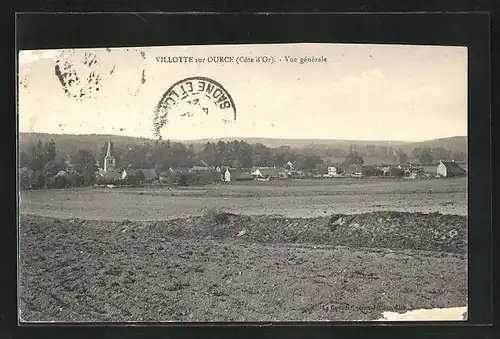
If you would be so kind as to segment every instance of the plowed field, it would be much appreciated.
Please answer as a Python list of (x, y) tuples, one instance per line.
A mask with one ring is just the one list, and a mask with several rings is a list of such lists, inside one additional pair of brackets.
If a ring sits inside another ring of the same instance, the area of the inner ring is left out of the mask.
[[(401, 312), (421, 308), (466, 306), (467, 302), (467, 230), (465, 181), (432, 181), (372, 184), (349, 183), (324, 185), (266, 186), (262, 189), (251, 185), (193, 188), (182, 190), (150, 189), (96, 189), (22, 192), (21, 215), (19, 230), (20, 260), (20, 314), (23, 321), (289, 321), (375, 320), (385, 311)], [(355, 215), (350, 210), (357, 204), (359, 208)], [(292, 209), (295, 204), (302, 205), (299, 211)], [(225, 212), (216, 212), (214, 208), (222, 208)], [(265, 211), (259, 212), (259, 206), (265, 206)]]

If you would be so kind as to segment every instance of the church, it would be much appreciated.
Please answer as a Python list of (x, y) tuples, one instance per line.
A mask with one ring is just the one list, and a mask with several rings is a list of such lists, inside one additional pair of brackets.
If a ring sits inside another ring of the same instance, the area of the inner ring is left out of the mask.
[(110, 136), (107, 145), (107, 149), (106, 154), (104, 158), (103, 165), (104, 168), (99, 171), (98, 175), (101, 180), (108, 182), (114, 182), (120, 180), (120, 175), (116, 169), (116, 160), (113, 154), (112, 149), (112, 142)]
[(106, 172), (112, 170), (114, 170), (116, 166), (116, 160), (114, 156), (112, 154), (112, 145), (111, 138), (110, 136), (107, 145), (107, 151), (104, 160), (104, 171)]

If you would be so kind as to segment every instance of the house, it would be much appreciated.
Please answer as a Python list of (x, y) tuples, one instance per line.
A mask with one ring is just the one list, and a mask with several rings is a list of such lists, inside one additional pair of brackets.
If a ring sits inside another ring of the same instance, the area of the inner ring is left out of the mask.
[(78, 186), (78, 176), (71, 173), (69, 173), (63, 170), (61, 170), (54, 175), (48, 178), (47, 177), (46, 186), (48, 188), (59, 188), (74, 187)]
[(145, 181), (150, 182), (154, 181), (158, 179), (158, 175), (155, 169), (140, 169), (139, 168), (138, 173), (139, 171), (143, 173), (145, 178)]
[(136, 178), (140, 175), (142, 175), (138, 172), (141, 172), (144, 176), (144, 181), (149, 182), (150, 182), (154, 181), (158, 179), (158, 175), (155, 169), (125, 169), (122, 173), (121, 178), (125, 180), (129, 176), (135, 176)]
[(258, 168), (256, 169), (250, 173), (250, 175), (256, 178), (278, 178), (279, 176), (280, 170), (279, 170), (275, 168)]
[[(77, 173), (77, 168), (80, 166), (75, 164), (74, 164), (70, 162), (67, 162), (66, 165), (67, 171), (71, 173)], [(96, 168), (99, 168), (99, 166), (96, 166)]]
[(249, 181), (254, 180), (254, 178), (250, 173), (240, 170), (236, 170), (236, 169), (231, 171), (231, 177), (232, 181)]
[(292, 176), (292, 172), (290, 171), (282, 170), (278, 172), (278, 177), (282, 179), (285, 179), (293, 177)]
[(391, 168), (392, 167), (385, 165), (383, 165), (378, 168), (382, 171), (382, 175), (385, 176), (390, 176)]
[(360, 165), (355, 164), (353, 165), (346, 166), (343, 168), (343, 172), (347, 175), (356, 176), (361, 176), (362, 174), (362, 166)]
[(424, 170), (422, 167), (414, 167), (410, 166), (404, 170), (404, 177), (410, 179), (421, 179), (428, 178), (429, 176)]
[(261, 169), (261, 173), (264, 178), (268, 178), (273, 179), (278, 178), (278, 176), (279, 170), (275, 168), (264, 168), (266, 169)]
[(297, 171), (294, 176), (294, 177), (303, 178), (313, 177), (313, 173), (309, 171)]
[(207, 171), (211, 169), (207, 166), (194, 166), (188, 170), (191, 172), (203, 171)]
[(262, 173), (261, 173), (260, 169), (257, 168), (257, 169), (252, 170), (250, 174), (252, 174), (250, 175), (256, 178), (261, 177), (262, 177)]
[(283, 169), (290, 171), (296, 170), (295, 169), (295, 167), (291, 161), (288, 161), (287, 163), (283, 165)]
[(181, 174), (185, 173), (189, 171), (189, 169), (185, 168), (179, 168), (181, 167), (174, 168), (170, 167), (168, 171), (169, 173), (174, 174)]
[(111, 182), (115, 182), (120, 180), (121, 178), (120, 174), (114, 169), (110, 169), (106, 170), (102, 170), (98, 171), (97, 175), (97, 179), (98, 181)]
[(60, 170), (53, 176), (56, 177), (64, 177), (68, 175), (68, 174), (69, 173), (64, 170)]
[[(158, 179), (161, 183), (170, 182), (171, 180), (170, 172), (162, 172), (158, 174)], [(123, 172), (122, 175), (123, 177)]]
[(455, 162), (453, 161), (440, 161), (437, 167), (436, 171), (438, 176), (443, 177), (461, 177), (466, 175), (466, 171)]
[(229, 169), (226, 169), (222, 176), (222, 181), (225, 182), (230, 182), (231, 180), (231, 171), (230, 173)]
[(328, 176), (330, 177), (334, 177), (338, 175), (338, 168), (334, 166), (329, 166), (328, 169)]

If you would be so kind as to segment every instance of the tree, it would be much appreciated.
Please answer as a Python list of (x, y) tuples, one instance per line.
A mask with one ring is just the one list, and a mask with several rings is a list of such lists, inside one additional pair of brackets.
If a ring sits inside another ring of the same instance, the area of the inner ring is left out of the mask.
[(182, 186), (188, 186), (188, 179), (186, 174), (181, 174), (179, 180), (179, 185)]
[(242, 140), (239, 144), (239, 149), (237, 154), (237, 158), (239, 163), (242, 168), (251, 168), (253, 165), (253, 159), (252, 148), (247, 142), (243, 141)]
[(30, 162), (29, 167), (34, 171), (42, 171), (44, 164), (44, 151), (42, 142), (39, 140), (36, 145), (32, 145), (30, 148)]
[(71, 164), (75, 165), (75, 169), (77, 173), (82, 174), (86, 171), (90, 171), (94, 172), (97, 171), (96, 161), (94, 156), (91, 150), (87, 149), (79, 149), (77, 153), (71, 156)]
[(135, 175), (131, 174), (129, 175), (127, 175), (125, 179), (125, 183), (129, 185), (133, 185), (137, 184), (137, 177)]
[(402, 169), (395, 167), (391, 167), (389, 173), (390, 171), (390, 175), (396, 177), (403, 177), (404, 175), (404, 171)]
[(335, 147), (332, 149), (328, 151), (329, 155), (334, 157), (338, 158), (346, 156), (345, 152), (343, 151), (341, 147)]
[(52, 138), (50, 141), (43, 144), (41, 140), (34, 144), (29, 147), (28, 152), (20, 152), (20, 159), (21, 166), (26, 166), (34, 171), (38, 171), (43, 172), (44, 166), (50, 161), (54, 160), (56, 157), (56, 147), (55, 142)]
[(356, 151), (352, 150), (351, 151), (346, 158), (342, 164), (344, 166), (358, 165), (362, 165), (364, 164), (364, 160), (363, 159)]
[(437, 147), (432, 150), (432, 152), (435, 156), (435, 158), (442, 160), (450, 160), (452, 156), (451, 152), (445, 148), (443, 147)]
[(416, 147), (418, 148), (414, 148), (411, 152), (413, 157), (419, 159), (421, 156), (422, 152), (422, 148)]
[(308, 154), (308, 155), (298, 157), (295, 162), (296, 167), (301, 170), (311, 170), (315, 169), (317, 165), (323, 165), (324, 163), (322, 159), (318, 156), (312, 154)]
[(217, 148), (215, 144), (213, 143), (207, 142), (204, 146), (200, 155), (201, 159), (202, 159), (210, 166), (217, 166)]
[(95, 182), (95, 173), (97, 170), (96, 161), (94, 156), (91, 150), (87, 149), (83, 149), (78, 151), (77, 153), (71, 156), (71, 162), (75, 165), (75, 169), (77, 173), (83, 176), (84, 184), (89, 186)]
[(408, 159), (408, 158), (405, 152), (404, 152), (400, 147), (396, 153), (397, 157), (398, 164), (399, 163), (401, 165), (406, 164)]
[(56, 156), (56, 145), (54, 139), (49, 140), (51, 141), (45, 143), (44, 145), (42, 155), (43, 153), (43, 161), (44, 165), (50, 161), (54, 160)]
[(48, 177), (56, 175), (60, 170), (64, 170), (66, 169), (66, 165), (65, 160), (61, 157), (55, 157), (54, 159), (47, 162), (44, 167), (43, 172), (45, 177)]
[(386, 156), (388, 156), (390, 154), (389, 147), (387, 146), (381, 146), (379, 147), (381, 155)]
[(32, 187), (33, 171), (29, 170), (31, 169), (22, 168), (19, 172), (19, 184), (21, 189), (27, 189)]
[(57, 189), (64, 188), (68, 187), (70, 183), (68, 182), (64, 176), (58, 176), (56, 177), (51, 177), (47, 179), (47, 184), (46, 182), (47, 188)]
[(27, 152), (21, 151), (19, 155), (19, 167), (30, 167), (30, 163), (31, 159), (29, 154)]
[(383, 171), (382, 170), (372, 166), (364, 166), (361, 171), (362, 171), (363, 176), (381, 176), (383, 175)]
[(136, 181), (139, 183), (143, 183), (146, 179), (145, 174), (141, 171), (137, 171), (135, 175), (136, 177)]
[(432, 163), (434, 159), (433, 158), (430, 149), (426, 148), (421, 151), (420, 160), (421, 163), (425, 164)]
[(32, 177), (31, 181), (32, 187), (37, 188), (43, 188), (45, 185), (45, 178), (41, 170), (36, 170), (38, 171), (33, 171)]
[(375, 156), (377, 154), (376, 149), (376, 145), (374, 144), (369, 144), (366, 146), (366, 150), (367, 156)]
[(315, 169), (314, 167), (314, 172), (323, 174), (328, 172), (328, 167), (326, 163), (323, 162), (321, 163), (316, 164)]
[(452, 158), (453, 158), (454, 161), (461, 162), (466, 160), (467, 158), (467, 154), (464, 152), (458, 152), (458, 151), (454, 153)]

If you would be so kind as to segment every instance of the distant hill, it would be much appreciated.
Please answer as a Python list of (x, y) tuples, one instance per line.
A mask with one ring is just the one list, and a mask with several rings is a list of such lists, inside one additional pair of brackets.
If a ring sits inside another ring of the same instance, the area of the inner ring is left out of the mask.
[[(194, 144), (199, 146), (208, 142), (243, 140), (251, 144), (260, 143), (268, 147), (276, 148), (282, 146), (289, 146), (295, 148), (301, 148), (313, 145), (317, 149), (338, 147), (344, 149), (348, 148), (350, 144), (360, 147), (364, 147), (369, 144), (380, 146), (391, 146), (395, 148), (401, 147), (408, 155), (416, 147), (428, 147), (432, 148), (443, 147), (453, 152), (467, 152), (467, 136), (457, 136), (448, 138), (436, 139), (420, 142), (384, 141), (341, 140), (331, 139), (327, 140), (323, 139), (283, 139), (261, 138), (228, 138), (185, 140), (170, 140), (190, 144)], [(96, 134), (84, 135), (62, 134), (30, 133), (20, 133), (19, 138), (19, 143), (20, 151), (26, 151), (30, 144), (36, 143), (39, 139), (44, 142), (54, 138), (59, 154), (66, 157), (80, 149), (86, 148), (92, 150), (95, 154), (99, 154), (101, 148), (108, 139), (108, 135), (100, 135)], [(112, 140), (116, 146), (123, 147), (129, 147), (146, 143), (155, 143), (154, 139), (112, 135)]]
[(405, 143), (400, 141), (372, 141), (354, 140), (328, 139), (288, 139), (266, 138), (247, 138), (229, 137), (227, 138), (203, 139), (198, 139), (190, 141), (182, 141), (180, 142), (196, 143), (200, 143), (204, 144), (208, 142), (216, 142), (220, 141), (229, 142), (235, 140), (243, 140), (251, 144), (255, 144), (259, 143), (272, 148), (276, 148), (282, 146), (289, 146), (293, 148), (301, 148), (313, 145), (320, 147), (344, 146), (355, 145), (362, 145), (373, 144), (378, 146), (382, 145), (397, 144)]
[(405, 152), (410, 152), (414, 148), (435, 148), (442, 147), (447, 149), (453, 152), (467, 152), (468, 148), (468, 140), (466, 136), (455, 136), (457, 137), (442, 138), (436, 139), (420, 142), (415, 142), (402, 144), (401, 146)]
[[(100, 150), (104, 146), (108, 139), (109, 135), (99, 135), (95, 134), (85, 135), (61, 134), (33, 133), (19, 133), (19, 151), (26, 151), (30, 145), (36, 143), (39, 139), (44, 143), (52, 139), (54, 139), (59, 154), (67, 158), (70, 154), (74, 154), (80, 149), (90, 149), (95, 155), (100, 154)], [(114, 144), (119, 146), (136, 145), (143, 144), (147, 142), (154, 143), (152, 139), (113, 135), (111, 137)]]
[(433, 148), (442, 147), (454, 152), (467, 152), (467, 136), (456, 136), (454, 137), (434, 139), (420, 142), (388, 141), (353, 140), (331, 139), (284, 139), (262, 138), (227, 138), (205, 139), (200, 139), (189, 141), (181, 141), (187, 143), (202, 143), (223, 141), (244, 140), (249, 143), (253, 144), (260, 143), (268, 147), (277, 148), (275, 147), (286, 146), (302, 148), (307, 146), (314, 145), (319, 148), (337, 147), (344, 148), (353, 145), (364, 147), (369, 144), (380, 146), (391, 146), (395, 148), (401, 147), (405, 152), (410, 153), (415, 148)]

